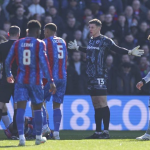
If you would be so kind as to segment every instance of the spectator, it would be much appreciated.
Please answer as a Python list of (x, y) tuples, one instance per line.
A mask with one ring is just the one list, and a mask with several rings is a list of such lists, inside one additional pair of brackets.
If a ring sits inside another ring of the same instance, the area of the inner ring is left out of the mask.
[(147, 24), (149, 24), (150, 27), (150, 11), (149, 9), (146, 16), (146, 20)]
[(131, 70), (131, 63), (129, 62), (124, 62), (121, 66), (121, 70), (122, 71), (118, 72), (117, 79), (117, 94), (124, 95), (134, 95), (138, 94), (138, 92), (136, 88), (136, 84), (139, 80), (136, 79), (136, 74), (134, 74)]
[(32, 4), (29, 6), (29, 10), (32, 16), (35, 14), (44, 15), (45, 13), (45, 9), (41, 6), (40, 6), (39, 2), (40, 4), (40, 0), (33, 0), (33, 4)]
[(147, 59), (147, 57), (143, 56), (140, 58), (140, 62), (139, 66), (141, 74), (142, 79), (144, 77), (145, 77), (150, 70), (150, 63)]
[(8, 33), (11, 26), (11, 23), (9, 22), (4, 22), (3, 29), (6, 33)]
[(74, 39), (78, 42), (76, 43), (80, 46), (83, 46), (82, 39), (82, 32), (80, 30), (76, 30), (74, 34)]
[(125, 40), (122, 42), (121, 46), (126, 48), (129, 49), (133, 49), (136, 45), (137, 44), (134, 40), (134, 38), (132, 34), (131, 33), (127, 33), (125, 36)]
[(114, 34), (110, 31), (108, 31), (105, 33), (105, 37), (106, 36), (109, 38), (113, 39), (114, 38)]
[(77, 21), (82, 22), (83, 20), (82, 21), (83, 17), (82, 19), (83, 13), (82, 9), (81, 11), (80, 9), (77, 4), (78, 4), (77, 1), (78, 0), (69, 0), (69, 3), (68, 8), (67, 8), (63, 10), (63, 14), (62, 15), (65, 20), (68, 12), (72, 12)]
[(1, 4), (0, 6), (0, 29), (3, 29), (3, 25), (6, 20), (6, 18), (2, 10)]
[[(87, 87), (86, 89), (87, 85), (86, 70), (86, 64), (82, 63), (81, 60), (81, 53), (77, 51), (73, 52), (72, 58), (73, 62), (70, 63), (69, 68), (72, 69), (72, 73), (73, 73), (71, 77), (72, 78), (72, 89), (71, 93), (74, 94), (83, 94), (81, 95), (87, 94)], [(71, 84), (71, 83), (67, 83), (70, 84)]]
[(9, 4), (6, 6), (6, 10), (7, 10), (10, 16), (11, 17), (15, 16), (16, 10), (18, 7), (22, 7), (24, 10), (24, 14), (28, 19), (30, 16), (30, 14), (28, 9), (26, 5), (25, 7), (22, 2), (22, 0), (13, 0), (15, 1), (10, 0)]
[(116, 8), (117, 12), (117, 14), (119, 14), (123, 12), (123, 5), (121, 0), (101, 0), (102, 4), (102, 10), (104, 13), (108, 12), (108, 10), (110, 6), (114, 6)]
[(117, 21), (118, 19), (118, 15), (116, 11), (116, 9), (113, 5), (109, 7), (108, 13), (110, 13), (113, 17), (113, 21)]
[(83, 32), (82, 31), (82, 36), (83, 42), (86, 47), (87, 43), (86, 40), (88, 33), (89, 35), (89, 29), (88, 22), (92, 19), (93, 19), (92, 15), (88, 15), (87, 17), (86, 15), (85, 22), (84, 26), (82, 30)]
[(140, 28), (138, 29), (140, 29), (138, 33), (138, 40), (140, 45), (143, 45), (145, 42), (147, 38), (147, 29), (149, 28), (147, 22), (144, 21), (140, 23)]
[(63, 19), (58, 15), (57, 10), (54, 6), (50, 8), (49, 13), (52, 17), (53, 23), (55, 23), (57, 26), (57, 34), (58, 36), (62, 36), (62, 35), (64, 31), (64, 27), (65, 29)]
[(107, 84), (108, 94), (112, 94), (110, 95), (114, 94), (118, 94), (116, 92), (116, 82), (117, 84), (116, 79), (116, 77), (117, 73), (116, 75), (117, 70), (115, 66), (113, 64), (113, 56), (112, 55), (108, 55), (106, 59), (106, 64), (108, 73), (108, 77)]
[[(134, 36), (135, 40), (137, 40), (139, 30), (138, 31), (138, 26), (134, 23), (132, 23), (130, 27), (130, 31), (133, 36)], [(139, 41), (137, 41), (137, 42), (138, 42)]]
[(66, 40), (68, 42), (74, 40), (74, 33), (78, 28), (79, 30), (80, 25), (76, 20), (75, 18), (68, 18), (66, 27), (64, 33), (67, 35)]
[(133, 18), (133, 8), (131, 6), (127, 6), (125, 9), (125, 15), (127, 20), (128, 26), (129, 28), (131, 26)]
[(105, 22), (103, 24), (101, 31), (102, 34), (104, 34), (108, 31), (112, 31), (110, 32), (115, 33), (115, 26), (113, 22), (113, 19), (111, 14), (106, 14), (105, 17)]
[(140, 1), (138, 0), (134, 0), (132, 4), (133, 10), (133, 16), (139, 20), (143, 18), (145, 18), (146, 13), (145, 15), (144, 13), (141, 9), (140, 7), (141, 7)]
[(143, 44), (141, 48), (145, 51), (144, 52), (143, 56), (145, 56), (149, 62), (150, 60), (150, 49), (148, 45), (146, 44), (144, 44), (144, 46)]
[(116, 35), (115, 33), (116, 37), (120, 40), (121, 43), (123, 41), (126, 34), (127, 33), (129, 32), (128, 25), (127, 27), (125, 15), (121, 14), (120, 16), (119, 14), (118, 21), (116, 21), (115, 30)]
[(16, 10), (16, 15), (12, 18), (10, 22), (11, 22), (11, 25), (16, 25), (21, 28), (20, 38), (27, 36), (26, 35), (27, 21), (28, 21), (24, 16), (24, 11), (23, 7), (17, 7)]

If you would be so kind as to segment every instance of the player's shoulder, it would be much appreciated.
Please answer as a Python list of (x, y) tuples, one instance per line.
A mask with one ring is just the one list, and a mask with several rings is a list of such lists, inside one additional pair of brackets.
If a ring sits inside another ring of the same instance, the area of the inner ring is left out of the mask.
[(111, 43), (114, 41), (110, 38), (104, 35), (99, 36), (102, 37), (106, 42)]
[(41, 44), (45, 44), (45, 41), (40, 39), (35, 39)]

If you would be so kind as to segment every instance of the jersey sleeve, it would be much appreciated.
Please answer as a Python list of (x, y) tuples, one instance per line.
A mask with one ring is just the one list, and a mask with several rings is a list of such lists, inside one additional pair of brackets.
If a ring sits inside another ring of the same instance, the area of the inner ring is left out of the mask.
[(9, 52), (5, 61), (5, 68), (6, 76), (8, 77), (12, 76), (11, 67), (12, 64), (15, 58), (15, 47), (16, 41), (12, 46)]
[(53, 78), (52, 73), (50, 69), (50, 67), (47, 56), (46, 51), (46, 47), (45, 42), (42, 41), (40, 44), (40, 48), (39, 53), (40, 64), (42, 68), (42, 70), (45, 76), (49, 82), (53, 82), (54, 81)]
[(110, 50), (123, 55), (126, 54), (128, 54), (128, 49), (121, 47), (120, 47), (114, 43), (115, 42), (111, 39), (109, 39), (109, 50)]

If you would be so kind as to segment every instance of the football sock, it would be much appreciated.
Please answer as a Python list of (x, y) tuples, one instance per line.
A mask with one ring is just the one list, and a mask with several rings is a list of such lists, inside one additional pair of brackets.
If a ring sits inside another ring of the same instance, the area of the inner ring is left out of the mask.
[(20, 135), (19, 136), (20, 141), (21, 139), (25, 140), (25, 138), (24, 134)]
[(96, 132), (101, 132), (101, 128), (102, 118), (102, 108), (97, 108), (99, 109), (95, 109), (95, 118), (96, 128)]
[(43, 104), (42, 108), (43, 112), (43, 126), (45, 125), (49, 126), (47, 124), (47, 116), (45, 106)]
[(33, 130), (32, 134), (35, 135), (36, 135), (35, 122), (34, 117), (32, 120)]
[(54, 109), (53, 112), (53, 119), (54, 127), (54, 131), (58, 131), (59, 133), (59, 129), (61, 120), (61, 110), (59, 109)]
[(18, 132), (19, 135), (24, 135), (24, 121), (25, 109), (18, 108), (17, 111), (16, 119)]
[(0, 109), (0, 120), (1, 122), (2, 113), (2, 109)]
[(47, 119), (47, 122), (49, 128), (49, 119)]
[(110, 111), (108, 106), (107, 106), (103, 108), (102, 109), (102, 113), (104, 126), (104, 130), (108, 130), (109, 128), (110, 115)]
[(36, 135), (41, 135), (42, 133), (43, 119), (42, 115), (42, 111), (40, 110), (34, 110), (34, 119), (35, 123)]
[(146, 132), (146, 133), (150, 135), (150, 106), (149, 109), (149, 123), (148, 128)]
[(5, 126), (6, 129), (10, 124), (10, 120), (8, 115), (6, 111), (5, 113), (2, 113), (2, 120)]
[(16, 119), (17, 109), (14, 109), (13, 122), (13, 130), (17, 130), (17, 126)]

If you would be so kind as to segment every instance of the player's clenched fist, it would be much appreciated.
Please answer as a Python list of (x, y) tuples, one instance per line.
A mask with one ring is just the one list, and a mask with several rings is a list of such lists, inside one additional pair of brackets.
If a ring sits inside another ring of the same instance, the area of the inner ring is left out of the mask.
[(14, 79), (13, 76), (9, 76), (11, 77), (7, 77), (7, 82), (10, 83), (14, 83)]
[(50, 89), (49, 92), (51, 92), (53, 94), (57, 93), (56, 92), (56, 87), (55, 83), (51, 83), (50, 85)]
[(143, 86), (143, 82), (141, 81), (137, 83), (136, 87), (137, 87), (140, 91), (142, 86)]

